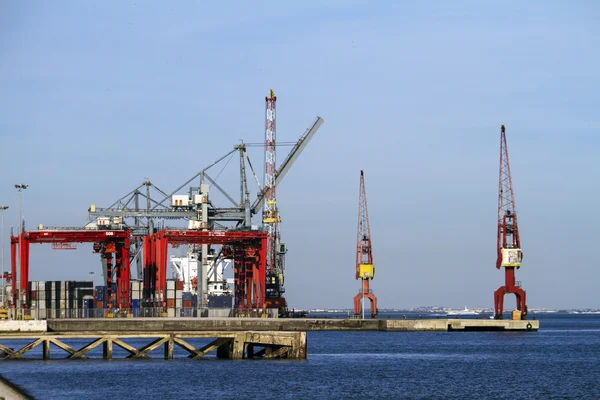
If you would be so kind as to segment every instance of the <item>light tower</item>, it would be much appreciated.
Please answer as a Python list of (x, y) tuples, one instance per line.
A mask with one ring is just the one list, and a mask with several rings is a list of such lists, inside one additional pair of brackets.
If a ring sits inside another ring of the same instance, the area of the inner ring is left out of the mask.
[(268, 308), (278, 308), (280, 313), (287, 308), (286, 300), (282, 296), (284, 292), (284, 273), (283, 275), (285, 247), (280, 244), (280, 232), (279, 227), (280, 221), (276, 200), (276, 96), (272, 88), (265, 99), (266, 103), (265, 154), (264, 196), (265, 200), (263, 211), (263, 226), (268, 234), (268, 241), (266, 256), (266, 304)]
[(496, 269), (505, 268), (505, 284), (495, 291), (494, 298), (494, 319), (503, 319), (503, 303), (505, 294), (513, 292), (516, 296), (516, 309), (521, 312), (521, 319), (526, 319), (527, 312), (526, 293), (515, 279), (515, 270), (520, 268), (523, 255), (520, 240), (512, 181), (506, 140), (505, 127), (501, 125), (499, 186), (498, 207), (497, 253)]
[[(22, 251), (22, 245), (21, 240), (24, 229), (23, 223), (22, 208), (22, 191), (28, 188), (28, 184), (19, 183), (21, 184), (15, 184), (15, 188), (18, 190), (20, 199), (19, 222), (19, 236), (18, 243), (19, 253), (23, 252)], [(12, 276), (13, 288), (13, 304), (16, 304), (18, 309), (22, 308), (21, 307), (21, 299), (24, 293), (20, 293), (18, 289), (16, 276)], [(18, 263), (17, 270), (19, 270), (20, 265)], [(18, 261), (21, 257), (17, 257)], [(20, 280), (21, 278), (19, 273)]]
[(1, 275), (2, 283), (2, 300), (1, 305), (4, 306), (6, 305), (6, 281), (4, 263), (4, 211), (10, 207), (6, 205), (0, 205), (1, 225), (1, 244), (0, 242), (1, 250), (1, 261), (2, 277)]
[(364, 173), (361, 169), (360, 180), (358, 218), (358, 228), (356, 258), (356, 279), (361, 279), (361, 290), (354, 298), (354, 314), (356, 318), (362, 313), (364, 319), (364, 311), (362, 305), (362, 300), (366, 298), (370, 300), (371, 312), (371, 318), (376, 317), (378, 312), (376, 296), (371, 292), (369, 282), (374, 276), (375, 271), (372, 252), (372, 247), (367, 203), (366, 192), (364, 181)]

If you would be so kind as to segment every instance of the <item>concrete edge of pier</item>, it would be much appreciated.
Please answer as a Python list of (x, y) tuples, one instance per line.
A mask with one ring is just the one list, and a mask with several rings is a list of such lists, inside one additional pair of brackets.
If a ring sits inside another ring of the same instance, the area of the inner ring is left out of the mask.
[(47, 321), (48, 332), (93, 332), (97, 331), (132, 332), (143, 332), (220, 331), (374, 331), (419, 332), (474, 331), (538, 331), (539, 321), (533, 320), (456, 319), (322, 319), (310, 318), (276, 319), (254, 318), (146, 318), (124, 319), (56, 319)]

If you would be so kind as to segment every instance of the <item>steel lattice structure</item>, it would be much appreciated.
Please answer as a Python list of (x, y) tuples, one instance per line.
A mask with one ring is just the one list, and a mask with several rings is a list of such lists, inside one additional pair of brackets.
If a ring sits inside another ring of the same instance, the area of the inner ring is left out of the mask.
[(284, 264), (285, 246), (281, 247), (280, 238), (280, 220), (276, 197), (276, 178), (277, 174), (276, 157), (277, 142), (276, 137), (276, 96), (272, 88), (265, 100), (266, 107), (265, 118), (265, 158), (264, 187), (263, 226), (268, 234), (268, 240), (266, 258), (267, 267), (266, 288), (267, 303), (270, 308), (278, 308), (281, 312), (285, 312), (287, 305), (284, 296)]
[(278, 231), (280, 219), (277, 211), (275, 178), (276, 172), (276, 97), (273, 90), (270, 90), (269, 97), (265, 97), (266, 105), (265, 151), (265, 159), (264, 188), (265, 198), (263, 214), (263, 224), (268, 234), (267, 259), (267, 269), (268, 273), (273, 274), (276, 268), (275, 263), (275, 244), (278, 239)]
[(371, 292), (369, 281), (374, 278), (374, 274), (375, 270), (372, 252), (372, 246), (366, 192), (364, 180), (364, 172), (361, 169), (359, 195), (358, 219), (356, 258), (356, 279), (361, 279), (361, 290), (354, 298), (354, 313), (356, 317), (363, 312), (362, 307), (362, 301), (365, 297), (370, 300), (371, 310), (371, 316), (376, 317), (378, 312), (377, 309), (377, 297)]
[[(166, 253), (164, 236), (156, 234), (162, 231), (179, 231), (193, 243), (202, 245), (202, 253), (207, 254), (206, 247), (212, 244), (222, 245), (224, 250), (232, 252), (237, 258), (234, 266), (243, 278), (236, 278), (239, 289), (235, 290), (240, 300), (235, 304), (241, 308), (256, 307), (267, 307), (278, 307), (286, 301), (280, 296), (283, 291), (283, 268), (285, 251), (279, 243), (279, 218), (275, 201), (276, 188), (324, 121), (319, 116), (298, 140), (290, 143), (293, 147), (278, 169), (276, 168), (275, 95), (270, 91), (271, 107), (267, 107), (266, 158), (269, 168), (265, 173), (264, 189), (261, 187), (244, 144), (238, 145), (171, 191), (164, 191), (147, 180), (104, 209), (92, 204), (88, 210), (88, 222), (84, 227), (68, 228), (44, 228), (44, 231), (62, 232), (63, 238), (58, 238), (58, 233), (51, 234), (58, 239), (42, 238), (57, 247), (68, 248), (73, 243), (93, 241), (89, 238), (97, 235), (94, 247), (101, 255), (106, 284), (110, 284), (114, 274), (119, 286), (119, 297), (116, 306), (125, 309), (130, 298), (128, 283), (130, 276), (129, 265), (136, 265), (137, 277), (148, 282), (154, 293), (147, 293), (144, 300), (149, 302), (160, 303), (164, 296), (164, 257)], [(266, 251), (267, 244), (236, 244), (232, 247), (230, 242), (207, 240), (212, 234), (230, 236), (236, 232), (245, 233), (257, 240), (263, 232), (252, 225), (252, 216), (260, 216), (263, 226), (276, 241), (269, 240), (271, 257), (270, 278), (276, 277), (275, 290), (269, 293), (269, 284), (265, 279), (267, 275), (266, 256), (260, 254)], [(224, 169), (237, 152), (239, 156), (239, 196), (229, 194), (217, 181), (220, 173), (213, 174), (216, 165), (225, 163)], [(21, 236), (11, 237), (11, 259), (28, 259), (29, 243), (36, 243), (37, 232), (24, 232), (24, 237), (33, 238), (20, 246), (17, 239)], [(108, 232), (127, 232), (128, 240), (114, 244), (101, 236)], [(248, 170), (252, 172), (258, 186), (258, 196), (251, 202), (247, 176)], [(215, 204), (208, 194), (208, 186), (212, 193), (217, 192), (230, 204), (224, 206)], [(29, 266), (27, 262), (19, 274), (24, 278), (19, 290), (23, 291), (27, 284)], [(189, 202), (183, 205), (174, 203), (174, 197), (182, 192), (188, 195)], [(188, 230), (166, 225), (170, 221), (189, 222)], [(80, 241), (79, 230), (87, 232), (89, 236)], [(120, 265), (113, 269), (112, 253), (118, 253), (114, 260)], [(17, 281), (16, 266), (13, 266), (13, 281)], [(13, 306), (18, 295), (15, 291)], [(269, 222), (270, 217), (277, 223)], [(161, 245), (153, 245), (153, 240)], [(156, 256), (156, 251), (164, 251)], [(157, 260), (160, 268), (155, 267)]]
[(499, 184), (498, 201), (497, 250), (496, 268), (505, 267), (505, 284), (495, 291), (494, 298), (494, 315), (496, 319), (503, 319), (503, 309), (504, 295), (508, 293), (514, 293), (516, 297), (516, 309), (521, 312), (521, 318), (525, 319), (527, 314), (526, 293), (515, 280), (515, 270), (520, 268), (523, 255), (521, 248), (514, 194), (512, 182), (506, 137), (505, 126), (501, 125), (500, 148)]

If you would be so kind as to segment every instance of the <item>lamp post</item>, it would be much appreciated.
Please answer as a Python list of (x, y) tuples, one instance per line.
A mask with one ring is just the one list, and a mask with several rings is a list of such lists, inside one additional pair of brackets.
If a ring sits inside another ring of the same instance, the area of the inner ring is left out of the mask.
[(0, 207), (1, 223), (1, 248), (2, 246), (1, 255), (1, 263), (2, 277), (1, 275), (2, 283), (2, 303), (1, 301), (2, 306), (5, 306), (6, 298), (5, 300), (6, 295), (5, 284), (6, 280), (5, 279), (4, 256), (4, 211), (10, 207), (2, 204)]
[[(19, 236), (18, 243), (19, 253), (23, 254), (22, 253), (21, 235), (24, 230), (23, 224), (22, 209), (22, 191), (28, 188), (28, 184), (19, 183), (21, 184), (15, 184), (15, 188), (19, 191), (20, 202), (19, 221), (19, 230), (18, 232)], [(18, 295), (17, 304), (17, 308), (21, 309), (22, 294), (18, 288), (16, 292)], [(17, 282), (16, 277), (12, 277), (13, 283), (13, 293), (17, 286)], [(17, 257), (17, 266), (20, 267), (20, 257)], [(21, 280), (22, 278), (20, 275), (19, 277)]]

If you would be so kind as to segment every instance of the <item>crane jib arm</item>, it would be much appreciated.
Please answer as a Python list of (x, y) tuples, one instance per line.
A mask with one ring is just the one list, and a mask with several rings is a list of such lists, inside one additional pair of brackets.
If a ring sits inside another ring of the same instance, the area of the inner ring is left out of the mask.
[[(303, 134), (282, 163), (276, 173), (275, 178), (275, 186), (277, 186), (291, 167), (294, 162), (320, 127), (325, 122), (319, 115), (310, 128)], [(264, 202), (264, 194), (260, 193), (252, 206), (252, 213), (257, 214), (261, 209)]]

